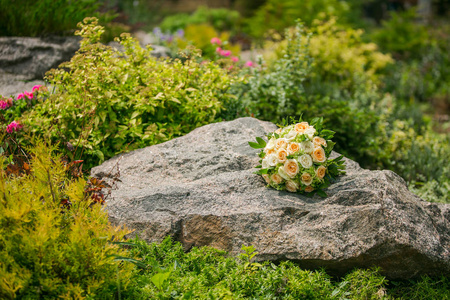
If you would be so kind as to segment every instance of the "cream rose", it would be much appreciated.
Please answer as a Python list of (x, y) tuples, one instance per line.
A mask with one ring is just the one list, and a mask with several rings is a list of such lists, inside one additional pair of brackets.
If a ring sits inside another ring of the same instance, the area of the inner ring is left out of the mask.
[(284, 137), (288, 142), (292, 141), (296, 137), (298, 133), (294, 130), (292, 130), (288, 132)]
[(306, 172), (301, 175), (301, 179), (302, 183), (308, 186), (311, 184), (313, 179), (312, 178), (310, 174)]
[(322, 166), (319, 166), (316, 171), (316, 173), (318, 177), (318, 178), (322, 179), (325, 176), (326, 172), (326, 167)]
[(316, 147), (313, 152), (312, 155), (313, 161), (316, 162), (325, 162), (326, 158), (324, 149), (321, 147)]
[(315, 136), (313, 139), (313, 143), (315, 147), (317, 147), (323, 145), (325, 148), (327, 145), (327, 144), (326, 140), (318, 136)]
[(303, 122), (295, 124), (294, 128), (296, 132), (301, 133), (305, 133), (303, 132), (309, 128), (309, 124), (306, 122)]
[(275, 184), (279, 184), (282, 183), (283, 179), (279, 174), (276, 173), (274, 174), (269, 178), (273, 181), (271, 182), (274, 182)]
[(306, 169), (310, 168), (313, 164), (313, 162), (311, 156), (307, 154), (305, 154), (298, 157), (298, 161), (302, 166), (302, 167)]
[(287, 175), (292, 178), (296, 176), (298, 174), (299, 170), (298, 162), (297, 161), (293, 159), (288, 159), (284, 164), (284, 169)]
[(280, 138), (276, 140), (275, 148), (278, 150), (279, 149), (286, 149), (287, 145), (287, 143), (285, 139), (284, 138)]
[(310, 192), (314, 191), (314, 188), (312, 186), (308, 186), (305, 188), (305, 192)]
[(282, 128), (278, 128), (275, 132), (275, 133), (280, 134), (281, 134), (282, 130)]
[(266, 145), (265, 149), (264, 149), (266, 153), (268, 149), (269, 150), (274, 149), (276, 144), (276, 140), (275, 138), (271, 138)]
[(278, 162), (276, 154), (269, 154), (267, 158), (267, 162), (270, 167), (275, 167)]
[(278, 174), (284, 179), (287, 180), (291, 179), (290, 178), (286, 172), (285, 173), (284, 166), (280, 166), (278, 170)]
[(270, 178), (268, 174), (262, 174), (262, 176), (268, 185), (270, 182)]
[(298, 186), (294, 181), (288, 180), (286, 183), (286, 190), (290, 192), (296, 192), (298, 188)]
[(270, 167), (268, 163), (268, 156), (266, 156), (262, 161), (262, 168), (265, 169), (269, 168)]
[(281, 149), (279, 150), (278, 150), (276, 155), (277, 155), (278, 162), (280, 163), (284, 163), (286, 161), (288, 154), (288, 153), (285, 149)]
[(292, 142), (288, 144), (287, 150), (288, 154), (293, 154), (299, 151), (300, 151), (300, 147), (298, 143)]
[(305, 130), (304, 132), (305, 136), (306, 134), (310, 140), (312, 140), (316, 131), (314, 127), (311, 126)]
[(308, 154), (311, 154), (314, 150), (314, 144), (312, 142), (308, 141), (304, 141), (300, 143), (300, 146), (301, 150)]

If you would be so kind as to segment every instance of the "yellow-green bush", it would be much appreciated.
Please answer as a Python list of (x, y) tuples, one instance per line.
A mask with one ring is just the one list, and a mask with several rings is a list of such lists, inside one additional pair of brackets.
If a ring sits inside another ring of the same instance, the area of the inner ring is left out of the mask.
[(80, 50), (70, 61), (47, 73), (47, 78), (58, 90), (46, 100), (36, 106), (20, 120), (32, 133), (49, 135), (55, 141), (71, 142), (77, 149), (83, 153), (84, 167), (92, 167), (119, 153), (166, 141), (189, 132), (197, 127), (216, 121), (224, 103), (234, 97), (228, 93), (228, 88), (236, 79), (214, 63), (198, 63), (195, 51), (185, 50), (183, 59), (163, 60), (152, 57), (150, 48), (142, 49), (137, 41), (124, 33), (119, 40), (125, 50), (124, 54), (98, 42), (103, 31), (95, 19), (86, 19), (78, 34), (83, 37)]
[[(107, 215), (99, 204), (93, 205), (85, 196), (84, 190), (86, 183), (84, 179), (68, 180), (64, 168), (58, 156), (52, 154), (55, 148), (38, 141), (35, 148), (30, 150), (34, 154), (31, 163), (31, 174), (22, 177), (8, 176), (3, 170), (5, 166), (5, 158), (0, 155), (0, 299), (55, 299), (112, 298), (126, 288), (127, 282), (131, 275), (132, 264), (118, 264), (111, 255), (121, 255), (125, 252), (111, 242), (122, 238), (128, 231), (112, 227), (108, 222)], [(70, 208), (62, 208), (61, 201), (64, 197), (72, 203)]]
[[(363, 42), (361, 37), (364, 31), (339, 26), (334, 17), (329, 20), (324, 22), (315, 20), (309, 31), (313, 34), (309, 38), (308, 54), (312, 59), (310, 76), (305, 84), (306, 88), (323, 95), (334, 96), (338, 96), (347, 94), (352, 95), (355, 91), (363, 89), (370, 90), (372, 86), (380, 84), (383, 75), (387, 66), (393, 63), (393, 59), (388, 55), (381, 53), (376, 44)], [(265, 47), (271, 50), (266, 57), (269, 63), (275, 60), (283, 57), (288, 41), (286, 39), (275, 42), (267, 41)]]

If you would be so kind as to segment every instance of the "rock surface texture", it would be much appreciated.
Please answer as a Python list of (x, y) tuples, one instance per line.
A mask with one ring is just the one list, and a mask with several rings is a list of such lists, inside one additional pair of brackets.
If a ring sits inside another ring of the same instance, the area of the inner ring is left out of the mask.
[(275, 125), (252, 118), (242, 118), (234, 121), (212, 124), (197, 129), (185, 136), (157, 145), (138, 150), (113, 158), (92, 170), (92, 175), (106, 177), (120, 169), (120, 178), (107, 203), (107, 210), (113, 224), (125, 224), (149, 242), (162, 240), (166, 235), (170, 235), (183, 244), (186, 250), (194, 246), (211, 246), (229, 251), (233, 254), (239, 253), (242, 245), (253, 244), (259, 253), (258, 260), (292, 260), (298, 262), (301, 267), (315, 269), (323, 266), (332, 274), (341, 275), (357, 267), (381, 266), (383, 274), (390, 278), (409, 278), (425, 274), (450, 274), (450, 205), (441, 205), (426, 202), (409, 192), (402, 178), (390, 171), (372, 171), (363, 169), (353, 161), (346, 159), (347, 173), (327, 189), (328, 198), (308, 197), (266, 188), (263, 179), (253, 173), (258, 162), (257, 150), (250, 148), (247, 142), (276, 129)]
[(21, 75), (27, 80), (42, 79), (45, 73), (52, 68), (56, 67), (62, 62), (70, 60), (71, 58), (79, 48), (79, 43), (80, 39), (77, 37), (58, 37), (43, 39), (44, 38), (21, 37), (0, 37), (0, 70), (5, 73)]
[(63, 37), (43, 38), (21, 37), (0, 37), (0, 94), (6, 97), (15, 96), (25, 90), (31, 91), (32, 86), (39, 84), (44, 85), (43, 77), (48, 70), (58, 67), (59, 64), (65, 61), (69, 61), (79, 48), (80, 37)]

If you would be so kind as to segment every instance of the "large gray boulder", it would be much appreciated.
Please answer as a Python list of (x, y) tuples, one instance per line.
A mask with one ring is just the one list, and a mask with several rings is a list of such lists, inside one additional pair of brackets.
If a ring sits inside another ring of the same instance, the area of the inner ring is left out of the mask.
[(23, 37), (0, 37), (0, 72), (9, 74), (22, 75), (24, 80), (31, 80), (42, 79), (45, 73), (52, 68), (56, 68), (59, 64), (65, 61), (69, 61), (79, 48), (80, 37), (53, 37), (45, 38)]
[(24, 37), (0, 37), (0, 95), (7, 97), (12, 96), (16, 96), (26, 90), (30, 92), (34, 85), (45, 85), (43, 78), (46, 72), (51, 69), (59, 66), (62, 62), (69, 61), (79, 48), (80, 37), (50, 37), (46, 38)]
[(92, 175), (109, 178), (120, 169), (120, 181), (112, 191), (106, 207), (111, 221), (117, 225), (126, 225), (149, 242), (160, 241), (168, 235), (181, 242), (187, 251), (194, 246), (211, 246), (229, 251), (233, 254), (239, 253), (242, 245), (254, 245), (259, 253), (258, 260), (292, 260), (298, 262), (301, 267), (315, 269), (323, 266), (332, 274), (341, 275), (356, 267), (380, 266), (383, 274), (390, 278), (409, 278), (424, 274), (434, 275), (450, 273), (450, 205), (443, 205), (426, 202), (409, 192), (403, 179), (391, 171), (372, 171), (363, 169), (353, 161), (346, 159), (347, 173), (327, 189), (328, 198), (308, 197), (266, 188), (263, 179), (253, 173), (258, 162), (257, 151), (249, 147), (247, 142), (276, 129), (275, 125), (252, 118), (242, 118), (234, 121), (211, 124), (197, 129), (185, 136), (160, 144), (115, 157), (92, 170)]

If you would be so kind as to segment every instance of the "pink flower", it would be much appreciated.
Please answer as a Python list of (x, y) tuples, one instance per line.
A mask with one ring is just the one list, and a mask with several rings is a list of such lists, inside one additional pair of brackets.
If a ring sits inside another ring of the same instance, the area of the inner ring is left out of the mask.
[(43, 85), (35, 85), (34, 87), (33, 85), (32, 92), (36, 92), (35, 91), (40, 89), (42, 86)]
[(221, 45), (221, 40), (217, 37), (215, 37), (211, 39), (211, 44), (214, 44)]
[(16, 121), (12, 121), (7, 127), (6, 129), (7, 133), (11, 134), (12, 132), (16, 131), (16, 132), (22, 128), (23, 126), (17, 122)]
[(29, 99), (33, 99), (33, 94), (27, 91), (24, 91), (24, 93)]
[(17, 100), (19, 100), (25, 97), (24, 93), (20, 93), (19, 95), (18, 93)]
[(247, 61), (245, 64), (245, 66), (250, 67), (254, 67), (254, 63), (251, 61)]
[(221, 47), (217, 47), (216, 50), (216, 52), (220, 54), (222, 52), (222, 48)]
[(1, 100), (0, 101), (0, 109), (4, 110), (8, 108), (9, 108), (8, 102)]
[(234, 62), (238, 62), (239, 60), (239, 58), (234, 56), (230, 58), (232, 59), (231, 60)]
[(221, 55), (227, 57), (231, 55), (231, 51), (229, 50), (222, 50), (220, 53)]

